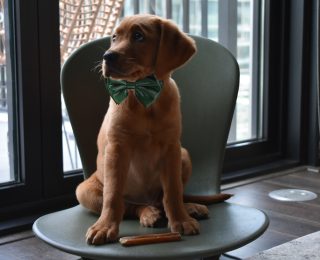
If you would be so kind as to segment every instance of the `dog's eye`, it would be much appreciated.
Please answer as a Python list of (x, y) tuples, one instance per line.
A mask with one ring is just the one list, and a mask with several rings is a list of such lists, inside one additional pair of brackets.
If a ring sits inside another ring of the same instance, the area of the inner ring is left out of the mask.
[(113, 43), (116, 39), (116, 34), (113, 34), (112, 37), (112, 38)]
[(143, 41), (144, 39), (144, 38), (143, 34), (139, 32), (135, 32), (133, 35), (133, 39), (136, 41)]

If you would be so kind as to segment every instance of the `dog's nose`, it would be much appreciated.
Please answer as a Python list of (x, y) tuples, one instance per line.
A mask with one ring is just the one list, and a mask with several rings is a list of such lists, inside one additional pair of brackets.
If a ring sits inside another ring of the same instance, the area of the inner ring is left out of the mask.
[(103, 58), (106, 62), (111, 63), (116, 61), (118, 57), (118, 53), (111, 51), (107, 51), (103, 56)]

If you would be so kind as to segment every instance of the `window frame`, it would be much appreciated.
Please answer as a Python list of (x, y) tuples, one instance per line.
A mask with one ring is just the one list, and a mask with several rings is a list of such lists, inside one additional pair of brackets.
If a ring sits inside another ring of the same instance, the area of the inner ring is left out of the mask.
[(63, 194), (75, 189), (77, 185), (83, 178), (82, 170), (71, 171), (66, 174), (63, 169), (63, 162), (62, 133), (61, 129), (62, 125), (61, 104), (60, 69), (61, 69), (60, 56), (60, 43), (59, 22), (59, 1), (45, 0), (38, 1), (38, 10), (40, 23), (39, 24), (39, 38), (40, 46), (47, 46), (39, 49), (39, 61), (41, 70), (40, 77), (40, 85), (43, 86), (41, 93), (41, 111), (43, 135), (42, 153), (43, 155), (43, 172), (47, 173), (44, 179), (44, 193), (46, 197), (49, 197)]
[[(15, 54), (12, 62), (15, 69), (12, 70), (12, 81), (14, 85), (13, 98), (16, 99), (13, 103), (12, 110), (13, 114), (8, 116), (13, 117), (13, 122), (18, 132), (14, 134), (14, 141), (18, 144), (20, 149), (14, 153), (16, 162), (14, 166), (15, 175), (19, 176), (16, 181), (9, 182), (6, 186), (1, 185), (1, 197), (6, 199), (0, 201), (0, 205), (10, 205), (19, 201), (23, 198), (24, 201), (32, 200), (41, 194), (41, 188), (36, 183), (41, 177), (40, 172), (41, 164), (35, 164), (39, 159), (41, 152), (41, 142), (38, 137), (40, 136), (39, 103), (38, 65), (37, 60), (38, 60), (37, 51), (38, 46), (37, 41), (37, 26), (33, 26), (33, 31), (27, 30), (28, 26), (37, 25), (35, 5), (31, 2), (27, 5), (21, 1), (16, 1), (11, 3), (11, 15), (16, 18), (16, 23), (9, 27), (12, 29), (11, 36), (16, 37), (16, 40), (11, 48), (10, 52)], [(34, 61), (33, 66), (27, 70), (23, 69), (32, 60)], [(34, 172), (30, 176), (25, 173)], [(28, 10), (23, 12), (23, 15), (21, 10)], [(27, 88), (22, 86), (28, 86), (28, 90)], [(18, 118), (14, 118), (18, 115)]]
[(17, 117), (14, 123), (18, 131), (17, 136), (14, 140), (18, 146), (18, 151), (15, 155), (15, 170), (20, 177), (17, 181), (8, 182), (0, 186), (0, 213), (1, 217), (0, 228), (0, 235), (21, 228), (29, 227), (32, 222), (43, 213), (69, 207), (76, 204), (74, 192), (77, 184), (83, 179), (82, 171), (68, 175), (64, 175), (62, 167), (61, 111), (60, 102), (60, 76), (59, 29), (57, 25), (59, 1), (45, 0), (16, 0), (11, 2), (15, 20), (12, 34), (16, 39), (13, 52), (15, 53), (14, 63), (17, 71), (13, 76), (16, 92), (16, 103), (12, 110), (17, 111)]
[[(285, 15), (285, 1), (276, 4), (270, 0), (266, 0), (264, 8), (265, 12), (264, 30), (263, 44), (264, 48), (263, 55), (263, 64), (258, 64), (263, 68), (261, 81), (263, 85), (263, 99), (262, 103), (263, 109), (263, 135), (262, 139), (255, 140), (250, 140), (233, 144), (227, 146), (225, 158), (223, 180), (227, 182), (236, 178), (241, 178), (249, 172), (259, 174), (259, 172), (264, 172), (259, 165), (265, 167), (271, 163), (273, 168), (275, 165), (274, 161), (279, 161), (280, 165), (289, 163), (282, 161), (283, 157), (283, 124), (285, 115), (281, 113), (277, 113), (277, 111), (283, 111), (285, 104), (281, 98), (285, 89), (283, 80), (285, 73), (283, 64), (286, 58), (284, 48), (284, 43), (286, 40), (284, 19)], [(273, 97), (273, 104), (269, 105), (268, 97)], [(296, 163), (290, 161), (289, 164)], [(255, 84), (258, 84), (258, 79)]]
[[(315, 58), (317, 53), (315, 36), (316, 26), (315, 15), (316, 1), (304, 1), (296, 0), (279, 2), (270, 0), (266, 0), (265, 11), (266, 20), (265, 37), (264, 74), (264, 98), (273, 97), (272, 101), (264, 100), (265, 125), (268, 138), (261, 141), (244, 144), (227, 146), (225, 159), (223, 181), (225, 183), (239, 179), (260, 176), (266, 173), (299, 165), (306, 165), (319, 166), (319, 141), (318, 120), (316, 110), (316, 91), (317, 87)], [(310, 88), (303, 87), (307, 84)]]

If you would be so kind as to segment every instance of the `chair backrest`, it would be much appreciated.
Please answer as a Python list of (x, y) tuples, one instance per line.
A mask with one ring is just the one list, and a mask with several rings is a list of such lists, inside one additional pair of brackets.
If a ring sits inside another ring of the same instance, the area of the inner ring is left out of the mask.
[[(191, 155), (193, 166), (193, 175), (186, 188), (186, 193), (199, 195), (214, 194), (220, 191), (220, 177), (223, 165), (224, 153), (237, 96), (239, 84), (239, 67), (231, 53), (219, 44), (210, 40), (192, 35), (196, 42), (198, 50), (195, 56), (184, 66), (178, 69), (173, 75), (179, 87), (181, 94), (182, 120), (183, 126), (182, 145), (187, 148)], [(81, 47), (70, 56), (62, 68), (61, 81), (64, 96), (71, 123), (75, 135), (86, 178), (95, 171), (97, 150), (96, 141), (98, 133), (109, 103), (109, 96), (104, 86), (104, 82), (99, 71), (95, 68), (102, 58), (103, 54), (110, 44), (110, 38), (106, 37), (86, 44)]]

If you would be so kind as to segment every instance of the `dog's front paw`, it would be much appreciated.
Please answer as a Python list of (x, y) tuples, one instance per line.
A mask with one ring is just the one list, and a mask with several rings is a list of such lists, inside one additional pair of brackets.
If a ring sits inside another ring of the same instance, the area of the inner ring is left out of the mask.
[(97, 245), (106, 244), (104, 243), (112, 242), (116, 240), (118, 235), (119, 229), (118, 225), (115, 223), (106, 223), (98, 220), (96, 223), (89, 228), (86, 234), (86, 240), (88, 244)]
[(188, 218), (182, 221), (174, 221), (170, 223), (169, 224), (170, 227), (172, 232), (179, 232), (180, 234), (187, 235), (194, 235), (199, 234), (200, 226), (198, 222), (194, 219), (192, 218)]

